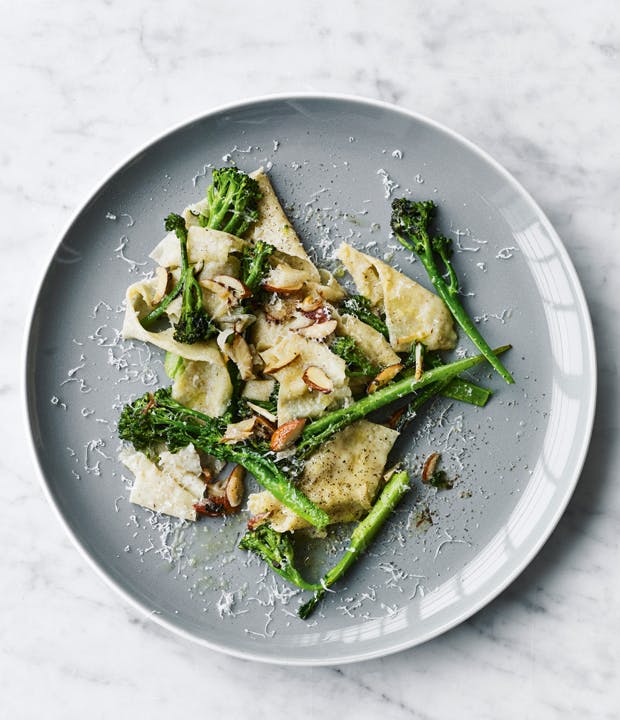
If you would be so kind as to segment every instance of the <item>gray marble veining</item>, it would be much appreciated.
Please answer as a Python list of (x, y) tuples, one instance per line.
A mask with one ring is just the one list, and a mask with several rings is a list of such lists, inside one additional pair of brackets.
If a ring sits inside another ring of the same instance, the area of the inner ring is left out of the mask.
[[(5, 223), (0, 246), (13, 271), (5, 277), (0, 325), (6, 349), (0, 362), (0, 401), (4, 415), (0, 494), (3, 591), (0, 597), (0, 703), (7, 718), (78, 717), (87, 709), (93, 717), (245, 714), (270, 706), (269, 717), (348, 717), (355, 705), (357, 717), (414, 718), (616, 718), (620, 712), (620, 637), (618, 542), (620, 536), (618, 360), (620, 337), (615, 309), (620, 288), (616, 247), (620, 221), (617, 197), (620, 168), (619, 112), (620, 28), (616, 3), (606, 0), (580, 5), (532, 0), (514, 4), (441, 0), (431, 6), (398, 0), (382, 6), (370, 1), (317, 2), (302, 7), (283, 2), (214, 8), (193, 2), (76, 3), (51, 4), (33, 0), (0, 9), (1, 99), (0, 204), (4, 217), (22, 221)], [(342, 91), (395, 102), (439, 120), (481, 145), (522, 181), (546, 211), (564, 241), (580, 275), (593, 315), (599, 359), (599, 401), (591, 450), (578, 489), (555, 533), (528, 569), (496, 601), (461, 626), (424, 646), (384, 659), (351, 666), (317, 669), (268, 667), (224, 657), (178, 639), (134, 613), (97, 578), (68, 541), (42, 495), (21, 424), (13, 420), (20, 407), (21, 343), (29, 300), (61, 228), (99, 180), (137, 146), (164, 129), (215, 105), (256, 94), (297, 90)]]

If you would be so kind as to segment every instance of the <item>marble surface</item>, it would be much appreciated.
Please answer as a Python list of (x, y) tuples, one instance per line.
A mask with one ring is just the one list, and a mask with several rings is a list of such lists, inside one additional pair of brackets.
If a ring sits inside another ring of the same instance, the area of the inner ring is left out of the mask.
[[(414, 718), (616, 718), (620, 713), (620, 568), (617, 557), (620, 532), (618, 363), (620, 336), (615, 308), (620, 287), (616, 246), (619, 231), (620, 114), (620, 24), (614, 0), (600, 0), (581, 5), (531, 0), (515, 3), (439, 1), (431, 5), (395, 0), (384, 6), (372, 1), (314, 2), (303, 7), (284, 2), (248, 3), (147, 2), (51, 3), (36, 1), (0, 5), (0, 52), (3, 81), (0, 85), (0, 207), (5, 218), (19, 217), (23, 223), (5, 222), (0, 247), (14, 269), (3, 284), (0, 323), (5, 350), (0, 359), (0, 401), (4, 418), (1, 485), (0, 704), (2, 717), (111, 717), (218, 716), (299, 717), (355, 717)], [(395, 102), (443, 122), (485, 148), (527, 186), (555, 224), (581, 277), (593, 316), (599, 359), (599, 399), (591, 450), (578, 488), (556, 531), (529, 568), (494, 602), (459, 627), (421, 647), (386, 658), (355, 665), (315, 669), (264, 666), (223, 656), (179, 639), (134, 612), (95, 575), (65, 535), (42, 494), (30, 453), (21, 415), (21, 344), (30, 298), (60, 230), (101, 178), (133, 149), (166, 128), (215, 105), (259, 94), (299, 90), (348, 92)]]

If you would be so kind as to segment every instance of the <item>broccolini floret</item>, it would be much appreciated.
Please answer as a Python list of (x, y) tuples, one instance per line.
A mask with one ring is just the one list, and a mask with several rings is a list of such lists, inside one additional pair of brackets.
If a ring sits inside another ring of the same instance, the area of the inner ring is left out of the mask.
[(356, 317), (372, 327), (383, 335), (389, 340), (389, 334), (387, 326), (383, 318), (373, 312), (370, 301), (365, 297), (361, 295), (353, 295), (343, 300), (341, 304), (342, 312)]
[(183, 217), (172, 212), (165, 220), (165, 227), (168, 232), (174, 231), (180, 243), (181, 265), (181, 272), (179, 280), (175, 286), (163, 299), (160, 304), (141, 320), (141, 324), (147, 329), (153, 325), (164, 313), (170, 304), (178, 295), (182, 293), (182, 307), (179, 319), (175, 325), (173, 337), (177, 342), (191, 344), (207, 339), (217, 333), (217, 329), (206, 312), (203, 303), (202, 290), (195, 277), (194, 268), (189, 262), (187, 244), (187, 229)]
[(351, 377), (356, 377), (373, 376), (380, 372), (380, 367), (373, 365), (360, 349), (353, 338), (345, 336), (341, 336), (335, 338), (330, 347), (331, 351), (343, 359), (346, 364), (346, 374)]
[(248, 289), (254, 294), (260, 287), (262, 280), (269, 271), (270, 267), (269, 262), (269, 257), (273, 252), (275, 248), (271, 245), (263, 241), (259, 240), (252, 246), (248, 246), (244, 248), (241, 262), (241, 279)]
[(220, 230), (241, 237), (258, 218), (258, 203), (261, 197), (260, 189), (257, 181), (233, 166), (213, 170), (212, 177), (212, 182), (207, 191), (208, 206), (200, 215), (198, 220), (203, 227)]
[[(258, 205), (261, 195), (257, 181), (235, 167), (213, 170), (212, 182), (207, 190), (208, 207), (197, 217), (202, 227), (223, 231), (241, 237), (259, 217)], [(172, 213), (165, 219), (166, 230), (175, 232), (181, 243), (181, 277), (175, 286), (151, 312), (140, 321), (147, 330), (164, 314), (170, 304), (179, 294), (183, 293), (183, 299), (181, 316), (175, 326), (174, 340), (189, 344), (212, 337), (217, 331), (203, 306), (202, 290), (195, 278), (193, 268), (189, 266), (187, 244), (187, 230), (184, 219), (180, 215)], [(264, 261), (262, 257), (265, 253), (263, 249), (257, 272), (262, 269)]]
[(187, 245), (187, 230), (184, 219), (179, 215), (172, 213), (166, 218), (165, 225), (167, 231), (174, 231), (180, 241), (181, 251), (181, 263), (182, 305), (179, 319), (175, 325), (173, 337), (178, 343), (192, 344), (209, 338), (217, 333), (217, 329), (208, 315), (204, 307), (202, 290), (196, 279), (193, 266), (189, 264)]
[(264, 524), (246, 533), (239, 543), (239, 548), (254, 552), (278, 574), (291, 583), (302, 589), (314, 591), (320, 589), (321, 585), (306, 582), (294, 564), (294, 553), (292, 544), (288, 533), (280, 533), (274, 530), (268, 525)]

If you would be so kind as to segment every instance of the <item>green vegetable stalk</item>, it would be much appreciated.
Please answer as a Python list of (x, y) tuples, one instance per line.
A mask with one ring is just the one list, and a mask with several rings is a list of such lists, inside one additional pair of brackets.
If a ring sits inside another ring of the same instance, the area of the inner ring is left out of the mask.
[(269, 271), (269, 257), (275, 250), (274, 246), (259, 240), (254, 245), (244, 248), (241, 264), (241, 279), (248, 289), (254, 294), (260, 287), (262, 280)]
[(261, 197), (260, 189), (257, 181), (233, 166), (213, 170), (211, 184), (207, 190), (208, 207), (199, 216), (199, 222), (203, 227), (219, 230), (240, 237), (249, 229), (250, 225), (258, 220), (258, 203)]
[[(459, 291), (459, 283), (450, 259), (452, 254), (452, 240), (443, 236), (436, 236), (431, 239), (429, 232), (429, 226), (436, 213), (436, 204), (432, 201), (416, 202), (403, 198), (393, 200), (392, 207), (391, 227), (402, 245), (417, 254), (425, 268), (434, 287), (458, 323), (497, 372), (509, 383), (513, 383), (514, 379), (485, 340), (465, 311), (457, 296)], [(448, 277), (447, 282), (440, 269), (440, 263)]]
[(352, 315), (369, 325), (389, 339), (389, 334), (387, 326), (383, 319), (373, 312), (370, 301), (365, 297), (361, 295), (352, 295), (341, 302), (341, 312)]
[[(305, 428), (301, 436), (301, 440), (298, 446), (298, 453), (306, 455), (322, 444), (332, 435), (348, 425), (364, 417), (370, 413), (406, 396), (436, 383), (442, 383), (451, 380), (461, 373), (484, 361), (486, 356), (482, 354), (463, 359), (428, 370), (417, 380), (413, 377), (405, 377), (390, 384), (370, 395), (366, 396), (346, 407), (330, 412), (314, 421)], [(495, 354), (500, 354), (511, 348), (510, 344), (494, 350)]]
[(148, 329), (159, 319), (173, 300), (182, 292), (182, 307), (179, 319), (175, 326), (174, 339), (179, 343), (193, 344), (211, 337), (217, 333), (217, 329), (206, 312), (203, 303), (202, 290), (195, 277), (193, 265), (189, 265), (187, 245), (187, 230), (184, 219), (179, 215), (172, 213), (166, 219), (165, 224), (166, 230), (175, 232), (180, 242), (181, 260), (181, 275), (177, 284), (170, 293), (166, 295), (160, 304), (145, 317), (141, 320), (142, 326)]
[(171, 452), (175, 452), (191, 443), (199, 450), (223, 460), (240, 464), (255, 477), (258, 483), (294, 512), (316, 527), (323, 528), (329, 521), (328, 515), (307, 498), (286, 476), (264, 452), (246, 443), (224, 443), (222, 438), (226, 428), (226, 420), (222, 418), (213, 418), (184, 406), (172, 399), (169, 388), (162, 388), (153, 393), (147, 393), (122, 409), (118, 424), (118, 434), (121, 439), (131, 442), (136, 449), (152, 457), (156, 457), (162, 445), (166, 445)]
[(301, 589), (314, 591), (314, 596), (298, 609), (300, 618), (305, 619), (311, 614), (324, 595), (327, 589), (343, 576), (348, 569), (369, 545), (388, 518), (404, 494), (410, 487), (407, 471), (397, 471), (392, 476), (384, 488), (367, 516), (356, 527), (352, 534), (345, 554), (337, 564), (324, 575), (319, 583), (310, 583), (305, 580), (294, 564), (293, 547), (288, 533), (278, 533), (266, 524), (247, 532), (240, 542), (238, 547), (255, 553), (283, 578)]
[(351, 377), (365, 377), (377, 375), (382, 368), (373, 365), (360, 349), (353, 338), (345, 336), (335, 338), (329, 349), (344, 360), (346, 364), (346, 374)]
[[(197, 219), (201, 226), (230, 233), (241, 237), (259, 217), (258, 205), (261, 195), (257, 181), (235, 167), (213, 170), (212, 182), (207, 191), (208, 206)], [(149, 330), (164, 313), (174, 299), (182, 293), (183, 299), (181, 316), (175, 327), (174, 339), (180, 342), (190, 344), (206, 339), (218, 332), (204, 309), (202, 291), (194, 275), (194, 268), (188, 263), (187, 230), (184, 219), (177, 214), (172, 213), (166, 219), (165, 226), (167, 231), (175, 231), (181, 245), (181, 277), (175, 286), (163, 299), (160, 304), (141, 320), (142, 326)], [(253, 253), (252, 274), (249, 281), (254, 284), (256, 277), (260, 283), (260, 274), (271, 251), (269, 246)]]
[(312, 598), (300, 607), (298, 613), (300, 618), (305, 619), (311, 614), (324, 595), (327, 589), (343, 576), (349, 568), (366, 549), (395, 508), (405, 493), (410, 489), (407, 471), (399, 471), (394, 473), (384, 488), (368, 515), (356, 526), (344, 555), (338, 563), (324, 575), (317, 590)]
[(319, 590), (323, 586), (313, 583), (307, 583), (294, 565), (294, 553), (289, 534), (276, 531), (266, 524), (246, 533), (239, 543), (239, 548), (254, 552), (277, 573), (289, 582), (304, 590)]

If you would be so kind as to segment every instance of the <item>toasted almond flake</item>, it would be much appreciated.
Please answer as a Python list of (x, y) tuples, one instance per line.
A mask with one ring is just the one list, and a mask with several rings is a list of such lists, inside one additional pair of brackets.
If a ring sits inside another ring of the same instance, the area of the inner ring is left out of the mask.
[(277, 417), (272, 413), (268, 410), (257, 405), (249, 401), (246, 401), (247, 406), (255, 413), (273, 423), (277, 423)]
[(284, 352), (279, 355), (268, 360), (264, 359), (267, 353), (263, 353), (263, 359), (266, 363), (263, 373), (268, 375), (276, 372), (292, 363), (299, 355), (298, 351), (297, 351), (292, 348), (285, 348)]
[(257, 419), (253, 417), (236, 423), (232, 423), (228, 425), (225, 432), (220, 441), (223, 443), (234, 443), (243, 441), (249, 438), (253, 433)]
[(250, 379), (254, 378), (253, 367), (253, 358), (248, 344), (241, 334), (235, 333), (229, 347), (228, 353), (230, 357), (237, 366), (242, 380), (246, 381)]
[(249, 518), (247, 524), (247, 528), (250, 530), (256, 529), (259, 526), (265, 523), (269, 518), (272, 512), (266, 512), (255, 515)]
[(213, 480), (214, 476), (212, 470), (208, 468), (203, 468), (202, 471), (203, 476), (205, 483), (210, 484)]
[(328, 321), (315, 323), (307, 327), (297, 330), (297, 333), (309, 339), (323, 339), (327, 337), (335, 331), (337, 326), (337, 320), (330, 320)]
[(221, 298), (227, 300), (231, 297), (232, 293), (228, 288), (221, 284), (216, 282), (212, 279), (199, 279), (199, 284), (206, 289)]
[(318, 294), (312, 294), (304, 297), (299, 306), (300, 310), (305, 313), (312, 312), (319, 309), (323, 304), (323, 298)]
[(368, 394), (372, 394), (390, 382), (403, 368), (402, 364), (398, 363), (389, 366), (385, 368), (372, 380), (368, 386), (367, 391)]
[(304, 372), (302, 378), (305, 383), (310, 389), (325, 393), (330, 393), (333, 389), (333, 382), (329, 376), (319, 367), (315, 366), (309, 366)]
[(304, 316), (308, 318), (315, 323), (323, 323), (332, 320), (332, 315), (330, 310), (327, 306), (323, 305), (311, 311), (304, 312)]
[(421, 343), (416, 343), (415, 350), (415, 371), (414, 378), (417, 382), (420, 379), (423, 373), (423, 347)]
[(306, 418), (298, 418), (285, 423), (276, 430), (271, 438), (270, 447), (272, 451), (279, 452), (288, 448), (299, 438), (305, 426), (306, 422)]
[(263, 288), (269, 292), (273, 292), (279, 294), (287, 295), (288, 294), (292, 294), (299, 291), (303, 286), (303, 281), (299, 281), (290, 285), (282, 286), (278, 286), (267, 282), (263, 283)]
[(167, 293), (171, 275), (167, 268), (160, 266), (159, 265), (155, 271), (155, 291), (152, 300), (152, 304), (155, 305), (159, 304), (163, 299)]
[(230, 358), (232, 341), (235, 334), (234, 329), (230, 328), (226, 328), (219, 333), (216, 339), (216, 342), (220, 350), (224, 356), (227, 360)]
[(403, 407), (397, 410), (393, 413), (385, 424), (392, 429), (396, 429), (402, 417), (407, 409), (407, 406), (403, 406)]
[(243, 467), (239, 465), (235, 465), (227, 479), (225, 489), (226, 497), (230, 506), (233, 510), (238, 508), (242, 502), (245, 490), (244, 483), (245, 471)]
[(248, 287), (239, 279), (229, 275), (218, 275), (213, 277), (213, 281), (227, 288), (234, 294), (237, 299), (241, 300), (250, 297), (252, 294)]
[[(251, 325), (256, 320), (256, 316), (250, 313), (246, 313), (234, 318), (234, 322), (233, 326), (236, 333), (243, 333), (245, 329)], [(222, 322), (226, 320), (226, 318), (222, 318)]]
[(273, 292), (284, 295), (299, 291), (303, 287), (305, 280), (304, 273), (291, 267), (284, 263), (280, 263), (273, 267), (263, 282), (263, 287), (270, 292)]
[(287, 328), (293, 331), (302, 329), (310, 326), (316, 322), (312, 319), (303, 314), (299, 315), (295, 315)]
[(427, 458), (424, 464), (421, 478), (423, 483), (428, 483), (435, 471), (440, 457), (440, 453), (434, 452)]
[(255, 424), (254, 434), (259, 437), (264, 439), (270, 442), (274, 432), (276, 431), (277, 421), (273, 423), (259, 414), (255, 418), (256, 423)]

